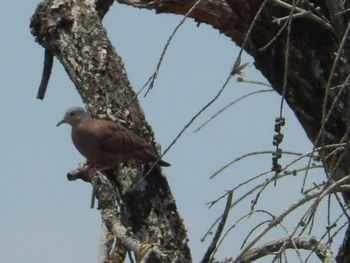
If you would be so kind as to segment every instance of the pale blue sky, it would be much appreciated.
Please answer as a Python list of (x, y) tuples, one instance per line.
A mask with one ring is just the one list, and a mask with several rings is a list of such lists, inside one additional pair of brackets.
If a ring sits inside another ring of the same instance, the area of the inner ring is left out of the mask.
[[(67, 262), (85, 263), (96, 262), (100, 232), (100, 212), (89, 208), (91, 186), (81, 181), (71, 182), (66, 181), (66, 173), (75, 168), (83, 159), (71, 144), (69, 126), (54, 127), (68, 107), (82, 105), (77, 92), (59, 62), (55, 61), (45, 101), (35, 99), (42, 70), (44, 49), (35, 42), (29, 30), (29, 19), (39, 1), (30, 0), (20, 1), (0, 2), (0, 18), (2, 37), (0, 44), (1, 59), (0, 68), (0, 111), (2, 123), (1, 131), (0, 192), (0, 262), (50, 263)], [(163, 159), (173, 164), (165, 172), (187, 229), (194, 259), (198, 261), (209, 244), (200, 242), (201, 237), (211, 223), (223, 209), (223, 203), (209, 210), (205, 204), (242, 181), (271, 168), (271, 156), (248, 159), (227, 170), (215, 179), (210, 181), (209, 176), (220, 167), (238, 156), (252, 151), (273, 150), (272, 142), (274, 119), (278, 114), (280, 97), (273, 93), (259, 94), (237, 104), (212, 122), (199, 133), (193, 134), (193, 130), (220, 108), (247, 92), (264, 88), (247, 84), (240, 84), (232, 80), (220, 99), (193, 124)], [(211, 27), (203, 24), (197, 27), (195, 22), (189, 19), (179, 31), (169, 49), (154, 88), (146, 98), (140, 97), (147, 119), (153, 127), (157, 140), (164, 150), (191, 117), (215, 95), (223, 83), (238, 52), (238, 48), (225, 36), (220, 34)], [(139, 90), (154, 70), (163, 47), (170, 34), (182, 17), (173, 15), (157, 15), (152, 11), (140, 10), (115, 3), (104, 20), (110, 39), (123, 59), (131, 82), (135, 90)], [(311, 147), (304, 132), (288, 109), (286, 109), (287, 125), (284, 131), (286, 135), (282, 148), (293, 151), (305, 151)], [(273, 187), (261, 198), (270, 209), (278, 213), (291, 201), (293, 192), (289, 182), (280, 184), (278, 189)], [(219, 258), (232, 256), (237, 252), (241, 242), (251, 225), (245, 223), (231, 237), (219, 254)], [(231, 224), (249, 210), (249, 201), (232, 212)], [(251, 63), (245, 73), (249, 79), (264, 80)], [(276, 199), (276, 195), (286, 198), (285, 204)], [(244, 56), (243, 62), (252, 61), (248, 56)]]

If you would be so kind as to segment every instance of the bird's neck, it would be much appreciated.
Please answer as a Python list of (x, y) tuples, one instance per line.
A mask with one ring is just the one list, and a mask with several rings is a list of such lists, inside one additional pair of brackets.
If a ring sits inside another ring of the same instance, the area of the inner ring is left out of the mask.
[(90, 116), (81, 116), (77, 122), (72, 125), (73, 128), (80, 128), (86, 125), (91, 118)]

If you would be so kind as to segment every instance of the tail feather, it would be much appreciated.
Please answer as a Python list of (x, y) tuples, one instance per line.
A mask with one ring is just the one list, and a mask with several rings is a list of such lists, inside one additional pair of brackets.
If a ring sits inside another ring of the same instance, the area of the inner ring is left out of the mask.
[[(140, 156), (140, 159), (143, 160), (147, 160), (149, 162), (153, 162), (157, 161), (159, 157), (149, 148), (145, 148), (143, 151), (143, 156)], [(156, 163), (161, 166), (166, 167), (170, 166), (171, 164), (165, 161), (161, 160), (160, 160)]]
[(165, 161), (161, 160), (157, 163), (161, 166), (166, 167), (171, 166), (171, 164)]

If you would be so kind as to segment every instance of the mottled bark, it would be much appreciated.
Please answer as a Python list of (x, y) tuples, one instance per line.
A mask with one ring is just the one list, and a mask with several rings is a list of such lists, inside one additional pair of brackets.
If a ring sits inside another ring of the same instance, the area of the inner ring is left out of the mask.
[[(72, 0), (47, 0), (40, 3), (31, 20), (31, 29), (38, 42), (60, 60), (77, 89), (83, 101), (94, 117), (116, 120), (133, 130), (155, 147), (155, 143), (152, 129), (147, 123), (127, 77), (122, 61), (108, 39), (101, 22), (103, 16), (113, 1)], [(142, 170), (147, 168), (138, 163), (132, 163), (120, 167), (110, 176), (118, 193), (118, 214), (110, 206), (110, 202), (100, 202), (100, 209), (108, 212), (107, 227), (113, 228), (113, 218), (118, 218), (128, 230), (130, 235), (140, 243), (153, 242), (158, 244), (160, 249), (170, 251), (166, 261), (185, 262), (191, 262), (190, 252), (187, 243), (186, 231), (165, 177), (159, 167), (153, 170), (134, 190), (135, 182), (141, 180)]]

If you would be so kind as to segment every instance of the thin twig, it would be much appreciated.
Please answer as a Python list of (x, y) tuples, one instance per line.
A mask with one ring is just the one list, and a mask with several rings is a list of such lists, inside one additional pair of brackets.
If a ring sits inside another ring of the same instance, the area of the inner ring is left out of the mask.
[(220, 237), (226, 223), (227, 218), (229, 213), (232, 201), (233, 191), (229, 191), (228, 194), (227, 200), (223, 214), (221, 217), (221, 220), (218, 226), (215, 234), (213, 239), (204, 256), (202, 260), (203, 263), (209, 262), (210, 258), (211, 258), (214, 251), (217, 247), (217, 243)]
[(187, 129), (202, 113), (218, 99), (228, 84), (230, 79), (232, 78), (232, 77), (231, 73), (227, 78), (225, 82), (216, 95), (190, 119), (190, 120), (183, 128), (173, 140), (170, 144), (158, 158), (151, 166), (148, 171), (144, 174), (143, 178), (142, 178), (137, 182), (133, 188), (134, 190), (137, 185), (143, 181), (145, 177), (149, 175), (149, 174), (162, 158), (172, 147)]
[[(252, 177), (245, 181), (244, 181), (233, 188), (232, 187), (231, 191), (235, 191), (244, 185), (248, 184), (248, 183), (253, 181), (261, 177), (270, 173), (270, 171), (256, 175), (258, 176), (256, 176)], [(207, 203), (205, 204), (209, 206), (208, 208), (210, 208), (227, 195), (227, 193), (224, 194), (218, 198), (214, 200)]]
[[(254, 193), (254, 192), (262, 187), (265, 187), (273, 181), (275, 181), (273, 177), (262, 183), (256, 186), (241, 197), (236, 200), (232, 205), (232, 207), (236, 205), (250, 195)], [(270, 173), (272, 171), (268, 171), (260, 174), (254, 177), (249, 179), (230, 190), (236, 190), (240, 187), (262, 176)], [(284, 171), (289, 167), (294, 164), (298, 161), (305, 157), (309, 156), (312, 152), (309, 152), (302, 155), (296, 159), (284, 166), (281, 171)], [(204, 241), (207, 235), (211, 232), (213, 227), (217, 224), (220, 219), (220, 217), (214, 221), (205, 234), (201, 239), (201, 241)], [(342, 144), (334, 144), (316, 148), (316, 150), (320, 150), (322, 148), (328, 148), (341, 147), (347, 145), (344, 143)], [(226, 193), (217, 199), (208, 203), (210, 208), (212, 206), (221, 199), (225, 197)], [(280, 173), (279, 177), (284, 177), (291, 174), (287, 173), (286, 173), (282, 175)], [(303, 170), (308, 169), (310, 169), (310, 167), (308, 168), (303, 168)], [(337, 197), (338, 202), (342, 202), (340, 201), (338, 196), (338, 199)], [(350, 216), (346, 213), (347, 217), (349, 217), (350, 219)], [(344, 209), (342, 205), (342, 209)], [(307, 194), (309, 191), (308, 189)]]
[[(247, 192), (239, 198), (231, 205), (231, 209), (234, 207), (246, 198), (253, 193), (258, 189), (264, 185), (264, 183), (256, 186), (252, 189)], [(213, 222), (201, 239), (201, 242), (204, 242), (206, 238), (212, 231), (212, 230), (219, 221), (221, 218), (221, 216), (220, 216)], [(214, 201), (210, 202), (210, 206), (209, 208), (214, 205), (214, 203), (218, 202), (218, 201), (223, 198), (228, 194), (225, 194), (223, 195)], [(230, 189), (234, 192), (237, 187), (233, 189)], [(244, 183), (240, 184), (243, 185), (243, 184)]]
[(260, 90), (252, 92), (251, 92), (240, 97), (230, 103), (218, 111), (213, 115), (206, 121), (197, 128), (194, 131), (194, 133), (198, 132), (200, 130), (205, 126), (211, 121), (219, 115), (230, 107), (237, 103), (238, 102), (250, 96), (261, 93), (270, 92), (274, 92), (274, 90), (272, 89), (268, 89), (264, 90)]
[(334, 28), (329, 23), (329, 22), (315, 15), (309, 11), (302, 9), (298, 7), (294, 6), (282, 1), (278, 0), (273, 0), (273, 2), (281, 6), (289, 9), (290, 10), (299, 12), (304, 14), (305, 16), (306, 17), (316, 22), (321, 25), (325, 28), (329, 30), (334, 33)]
[[(328, 195), (327, 210), (327, 223), (329, 227), (331, 224), (331, 195)], [(329, 236), (328, 237), (330, 241), (330, 231), (328, 231)]]
[(269, 42), (262, 47), (258, 49), (260, 52), (264, 51), (278, 38), (285, 29), (286, 28), (288, 24), (288, 19), (279, 30)]
[[(147, 82), (150, 82), (149, 86), (144, 96), (146, 97), (150, 91), (153, 87), (156, 79), (158, 75), (160, 68), (162, 62), (166, 52), (173, 38), (178, 30), (183, 24), (188, 17), (189, 16), (190, 16), (195, 9), (200, 3), (203, 0), (197, 0), (195, 4), (190, 8), (178, 25), (177, 25), (168, 39), (164, 47), (161, 55), (159, 59), (158, 63), (154, 72), (150, 78)], [(146, 86), (145, 84), (144, 87)]]
[(335, 231), (331, 237), (331, 240), (334, 239), (335, 236), (338, 235), (343, 228), (348, 225), (348, 222), (344, 222), (343, 225), (338, 228), (337, 231)]
[(272, 241), (264, 244), (256, 248), (248, 250), (246, 254), (241, 258), (242, 262), (254, 262), (258, 259), (272, 254), (272, 253), (280, 251), (280, 250), (283, 245), (285, 249), (295, 249), (295, 247), (298, 249), (303, 249), (312, 250), (316, 251), (317, 256), (321, 259), (322, 262), (336, 263), (335, 259), (334, 259), (332, 251), (328, 247), (328, 246), (321, 243), (314, 237), (293, 237), (292, 239), (288, 238), (284, 238)]
[[(322, 242), (322, 241), (330, 232), (332, 228), (336, 227), (336, 226), (338, 222), (344, 215), (345, 214), (340, 214), (340, 216), (334, 221), (332, 225), (328, 226), (326, 229), (326, 231), (321, 237), (318, 241), (319, 243)], [(309, 254), (305, 260), (305, 262), (303, 263), (307, 263), (307, 262), (310, 258), (313, 253), (316, 251), (312, 250)], [(327, 245), (330, 242), (326, 242)]]
[[(257, 185), (253, 188), (240, 197), (232, 204), (231, 209), (259, 189), (266, 186), (266, 184), (271, 184), (269, 183), (273, 182), (274, 178), (273, 177), (268, 179), (264, 182), (258, 185)], [(270, 173), (272, 172), (270, 171), (259, 174), (241, 183), (237, 186), (230, 190), (235, 191), (242, 186), (261, 177)], [(202, 243), (204, 241), (206, 237), (210, 234), (212, 230), (219, 221), (221, 217), (218, 217), (211, 225), (201, 239)], [(208, 204), (210, 209), (215, 203), (216, 203), (226, 196), (227, 194), (226, 192), (225, 194), (221, 196), (215, 200), (207, 203), (207, 206)], [(282, 173), (284, 174), (279, 174), (279, 179), (294, 174), (292, 173)], [(313, 190), (318, 189), (320, 188), (314, 188), (307, 191), (307, 194)], [(299, 170), (305, 170), (305, 168), (303, 168)]]
[(240, 261), (245, 255), (250, 248), (254, 245), (264, 236), (274, 227), (280, 222), (288, 215), (297, 208), (303, 205), (307, 202), (313, 199), (318, 197), (320, 193), (318, 192), (313, 194), (306, 196), (302, 199), (295, 203), (294, 203), (286, 210), (281, 214), (273, 219), (269, 225), (263, 230), (243, 249), (241, 251), (236, 258), (231, 261), (231, 263), (236, 263)]
[(347, 9), (336, 13), (333, 15), (340, 16), (338, 15), (343, 15), (349, 12), (350, 12), (350, 8)]
[[(301, 257), (301, 255), (297, 247), (297, 245), (296, 245), (292, 236), (282, 222), (281, 221), (279, 225), (282, 227), (282, 228), (287, 234), (289, 238), (288, 240), (291, 241), (293, 246), (294, 246), (294, 250), (296, 253), (301, 263), (305, 263), (304, 262)], [(286, 243), (284, 243), (281, 249), (279, 249), (283, 251), (278, 253), (282, 253), (281, 254), (285, 252), (286, 248)]]
[[(273, 178), (269, 178), (264, 182), (258, 185), (257, 185), (253, 188), (240, 197), (231, 205), (231, 209), (241, 202), (260, 188), (265, 186), (267, 182), (269, 184), (270, 183), (274, 180)], [(242, 186), (261, 177), (270, 173), (272, 172), (270, 171), (259, 174), (241, 183), (237, 186), (231, 189), (231, 191), (235, 191), (241, 187)], [(219, 221), (221, 217), (218, 217), (211, 225), (201, 239), (202, 243), (208, 235), (212, 232), (212, 230)], [(215, 200), (207, 203), (207, 206), (208, 204), (210, 209), (215, 203), (216, 203), (226, 196), (226, 192), (225, 194), (221, 196)], [(284, 173), (279, 175), (279, 178), (285, 177), (293, 174), (291, 173)], [(305, 168), (301, 169), (304, 170), (304, 169)]]
[(241, 246), (240, 249), (242, 249), (243, 248), (245, 244), (248, 240), (251, 235), (252, 234), (253, 234), (255, 230), (259, 228), (261, 226), (267, 223), (269, 223), (272, 221), (270, 220), (266, 220), (261, 222), (260, 223), (251, 229), (250, 230), (249, 232), (243, 241)]
[[(295, 228), (293, 232), (293, 235), (301, 225), (303, 226), (302, 230), (301, 230), (299, 235), (302, 235), (310, 223), (315, 213), (318, 206), (323, 198), (327, 195), (331, 193), (334, 193), (342, 190), (340, 186), (346, 183), (350, 180), (350, 176), (349, 175), (345, 177), (344, 177), (338, 181), (334, 182), (327, 187), (327, 184), (324, 188), (324, 190), (319, 191), (316, 199), (313, 203), (306, 211), (301, 218), (299, 222)], [(330, 183), (334, 180), (329, 179), (329, 183)], [(307, 218), (308, 218), (306, 224), (305, 221), (306, 217)]]
[[(247, 218), (250, 218), (253, 214), (260, 213), (266, 214), (270, 216), (273, 220), (274, 216), (272, 214), (265, 210), (254, 210), (256, 211), (251, 211), (245, 215), (244, 215), (237, 220), (236, 221), (232, 226), (228, 228), (219, 242), (218, 247), (221, 246), (221, 245), (227, 236), (233, 229), (237, 227), (238, 224), (242, 221)], [(270, 219), (269, 221), (271, 222), (272, 220)]]
[(330, 185), (329, 187), (322, 191), (316, 200), (313, 206), (314, 208), (312, 209), (315, 209), (319, 203), (324, 197), (330, 193), (337, 192), (339, 186), (346, 183), (350, 180), (350, 175), (348, 175)]
[[(211, 179), (218, 175), (220, 173), (227, 168), (237, 162), (248, 157), (258, 155), (267, 154), (271, 154), (275, 151), (260, 151), (258, 152), (252, 152), (241, 156), (236, 158), (222, 167), (211, 175), (210, 178)], [(284, 151), (283, 154), (299, 156), (303, 156), (306, 157), (301, 153), (287, 151)]]
[(262, 86), (271, 87), (271, 84), (263, 82), (251, 80), (247, 80), (241, 77), (238, 77), (236, 81), (239, 82), (251, 84), (262, 85)]

